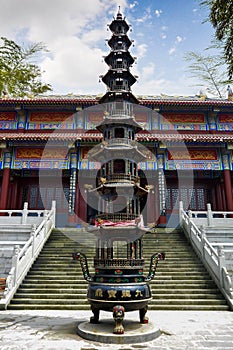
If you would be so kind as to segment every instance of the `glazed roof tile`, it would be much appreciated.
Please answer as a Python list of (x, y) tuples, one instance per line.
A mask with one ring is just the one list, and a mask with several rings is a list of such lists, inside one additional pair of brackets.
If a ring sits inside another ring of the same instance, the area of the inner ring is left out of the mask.
[[(46, 141), (50, 140), (71, 141), (79, 141), (100, 142), (103, 138), (102, 134), (98, 133), (87, 133), (65, 132), (50, 132), (52, 133), (30, 132), (27, 133), (23, 132), (0, 132), (0, 141), (10, 140), (35, 141)], [(157, 133), (141, 133), (137, 135), (136, 140), (143, 142), (154, 142), (158, 141), (177, 142), (231, 142), (233, 141), (232, 133), (218, 133), (214, 134), (198, 133), (182, 133), (176, 132), (164, 133), (159, 132)]]
[[(80, 95), (68, 94), (66, 95), (53, 95), (39, 96), (32, 98), (11, 98), (7, 97), (3, 98), (0, 98), (0, 104), (5, 105), (19, 104), (30, 105), (43, 105), (50, 104), (54, 105), (75, 104), (85, 103), (93, 105), (98, 103), (102, 95)], [(233, 101), (227, 99), (213, 98), (204, 98), (200, 96), (170, 96), (161, 94), (157, 96), (137, 96), (137, 97), (141, 105), (153, 105), (151, 104), (159, 105), (161, 104), (166, 105), (175, 105), (200, 106), (198, 105), (207, 106), (215, 105), (222, 106), (233, 106)]]

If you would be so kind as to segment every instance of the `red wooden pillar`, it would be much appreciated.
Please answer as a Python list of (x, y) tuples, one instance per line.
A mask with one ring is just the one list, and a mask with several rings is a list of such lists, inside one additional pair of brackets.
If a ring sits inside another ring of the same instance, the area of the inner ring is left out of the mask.
[(85, 192), (83, 193), (82, 194), (79, 188), (79, 194), (78, 199), (79, 197), (78, 215), (79, 219), (82, 219), (80, 220), (86, 222), (87, 218), (87, 202), (86, 198), (87, 194)]
[(2, 181), (2, 186), (0, 200), (0, 209), (5, 210), (3, 209), (7, 209), (7, 204), (9, 192), (10, 182), (10, 176), (11, 158), (11, 151), (10, 149), (6, 149), (4, 152), (3, 174)]
[(0, 201), (0, 210), (7, 209), (7, 203), (9, 190), (10, 178), (10, 168), (4, 168), (3, 170), (2, 187)]
[(20, 209), (19, 206), (18, 201), (19, 203), (18, 198), (18, 189), (19, 185), (18, 182), (18, 178), (14, 178), (14, 180), (12, 184), (10, 184), (10, 187), (12, 187), (11, 194), (11, 202), (10, 209)]
[(223, 169), (224, 186), (226, 201), (226, 206), (228, 211), (233, 211), (233, 206), (232, 189), (231, 176), (230, 171), (229, 169), (225, 169), (224, 171)]
[(233, 211), (233, 205), (232, 188), (231, 177), (229, 159), (229, 155), (228, 153), (224, 153), (222, 154), (223, 164), (223, 170), (224, 189), (226, 201), (226, 207), (227, 211)]
[(221, 183), (217, 184), (216, 191), (216, 208), (218, 211), (222, 211), (224, 210), (223, 203), (223, 199), (222, 195), (221, 184), (219, 184)]

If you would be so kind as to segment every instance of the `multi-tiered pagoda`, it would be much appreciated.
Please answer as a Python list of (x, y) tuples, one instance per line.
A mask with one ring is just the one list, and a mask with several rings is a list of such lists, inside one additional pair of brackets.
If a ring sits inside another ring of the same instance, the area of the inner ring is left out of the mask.
[(78, 253), (74, 254), (74, 259), (81, 259), (84, 276), (89, 282), (88, 297), (94, 315), (91, 319), (92, 324), (99, 321), (99, 310), (113, 311), (114, 317), (118, 322), (113, 332), (120, 334), (124, 332), (121, 320), (125, 311), (139, 310), (141, 323), (147, 323), (146, 313), (148, 302), (151, 298), (151, 291), (148, 283), (153, 277), (158, 260), (164, 258), (164, 254), (155, 254), (152, 258), (149, 276), (145, 277), (143, 273), (144, 263), (142, 245), (142, 236), (148, 229), (144, 226), (142, 210), (146, 202), (146, 196), (150, 189), (148, 185), (143, 185), (139, 175), (137, 163), (146, 159), (146, 153), (144, 147), (135, 141), (135, 136), (141, 129), (140, 125), (134, 119), (134, 108), (138, 102), (131, 92), (131, 87), (137, 79), (129, 72), (134, 60), (129, 51), (132, 42), (127, 35), (129, 26), (119, 11), (116, 17), (109, 26), (112, 36), (108, 42), (111, 50), (105, 61), (109, 67), (109, 71), (101, 78), (107, 86), (107, 91), (100, 101), (103, 106), (104, 113), (103, 120), (96, 128), (103, 134), (103, 142), (89, 151), (89, 159), (102, 163), (96, 179), (96, 187), (91, 189), (91, 192), (96, 194), (98, 205), (97, 211), (90, 231), (96, 235), (96, 253), (94, 259), (95, 276), (90, 276), (87, 267), (85, 255)]

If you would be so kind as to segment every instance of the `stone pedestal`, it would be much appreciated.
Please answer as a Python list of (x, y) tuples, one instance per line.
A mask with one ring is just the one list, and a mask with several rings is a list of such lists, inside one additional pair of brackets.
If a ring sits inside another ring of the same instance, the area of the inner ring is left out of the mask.
[(142, 324), (137, 321), (129, 320), (125, 319), (124, 322), (125, 334), (113, 334), (113, 323), (112, 318), (107, 318), (102, 320), (97, 324), (92, 324), (88, 321), (80, 323), (79, 322), (77, 331), (78, 335), (85, 339), (97, 342), (112, 344), (129, 344), (144, 343), (153, 340), (157, 338), (162, 334), (156, 324), (150, 323), (146, 324)]

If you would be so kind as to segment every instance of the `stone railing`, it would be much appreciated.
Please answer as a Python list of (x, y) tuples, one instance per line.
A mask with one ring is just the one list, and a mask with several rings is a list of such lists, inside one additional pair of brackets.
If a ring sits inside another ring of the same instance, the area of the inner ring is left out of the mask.
[(0, 210), (0, 225), (18, 225), (34, 224), (38, 225), (43, 219), (44, 215), (46, 211), (44, 210), (28, 210), (28, 203), (26, 202), (25, 201), (23, 210), (16, 210), (12, 209), (8, 210)]
[[(41, 222), (38, 225), (34, 224), (32, 225), (32, 229), (30, 237), (26, 243), (21, 248), (20, 245), (15, 245), (12, 260), (12, 265), (8, 276), (6, 280), (6, 285), (4, 293), (2, 298), (0, 301), (0, 309), (6, 309), (10, 301), (13, 297), (16, 291), (42, 249), (52, 230), (55, 226), (55, 219), (56, 209), (55, 202), (53, 202), (51, 210), (44, 210), (42, 216), (42, 211), (35, 211), (29, 210), (21, 211), (22, 215), (21, 220), (24, 216), (29, 218), (31, 214), (38, 212), (42, 218)], [(2, 217), (0, 217), (0, 226)], [(10, 218), (10, 223), (12, 221)]]
[(208, 202), (207, 207), (207, 211), (193, 211), (189, 210), (188, 212), (188, 216), (195, 222), (197, 226), (201, 226), (202, 225), (207, 227), (211, 226), (218, 227), (222, 227), (222, 226), (224, 222), (224, 227), (229, 227), (233, 228), (233, 212), (225, 211), (212, 211), (211, 206)]
[[(180, 202), (179, 214), (180, 216), (180, 224), (193, 247), (196, 252), (216, 283), (226, 299), (232, 311), (233, 309), (233, 282), (226, 266), (225, 251), (223, 244), (214, 244), (210, 242), (206, 234), (205, 223), (207, 227), (211, 222), (211, 225), (216, 224), (220, 225), (224, 231), (225, 223), (224, 215), (232, 215), (233, 213), (225, 212), (211, 212), (210, 204), (208, 207), (210, 209), (205, 212), (196, 212), (190, 211), (186, 213), (183, 208), (183, 203)], [(229, 224), (230, 217), (226, 223), (226, 227)], [(232, 222), (232, 228), (233, 226), (233, 218), (231, 218)], [(230, 244), (233, 249), (233, 245), (231, 242)], [(218, 217), (221, 217), (220, 222)]]

